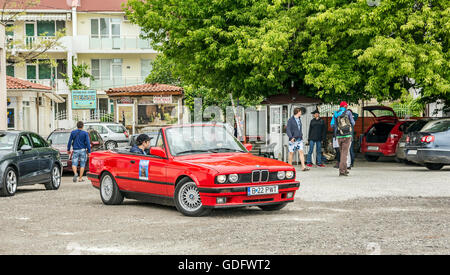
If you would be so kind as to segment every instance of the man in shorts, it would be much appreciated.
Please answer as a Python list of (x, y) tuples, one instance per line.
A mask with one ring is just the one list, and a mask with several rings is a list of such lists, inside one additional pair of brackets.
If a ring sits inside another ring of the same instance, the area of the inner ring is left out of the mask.
[(302, 110), (299, 108), (294, 108), (294, 115), (288, 120), (286, 132), (288, 136), (289, 140), (289, 155), (288, 162), (292, 165), (293, 156), (296, 151), (298, 151), (300, 160), (301, 161), (302, 171), (307, 171), (310, 169), (305, 166), (305, 159), (303, 147), (304, 147), (302, 129), (302, 124), (300, 118), (302, 114)]
[[(71, 132), (67, 148), (69, 156), (71, 152), (71, 147), (73, 148), (72, 161), (72, 169), (74, 173), (73, 182), (77, 182), (77, 177), (79, 182), (83, 181), (82, 177), (84, 172), (87, 159), (90, 156), (91, 150), (89, 135), (86, 131), (83, 131), (84, 124), (81, 120), (77, 124), (77, 129)], [(80, 165), (80, 172), (78, 175), (77, 170), (78, 165)]]

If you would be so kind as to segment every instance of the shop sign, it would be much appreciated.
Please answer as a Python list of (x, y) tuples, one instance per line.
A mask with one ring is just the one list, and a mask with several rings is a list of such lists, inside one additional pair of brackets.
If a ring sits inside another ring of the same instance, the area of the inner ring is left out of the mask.
[(131, 97), (121, 97), (117, 100), (117, 104), (133, 104), (133, 101)]
[(72, 93), (72, 109), (96, 109), (97, 104), (96, 103), (97, 99), (96, 95), (97, 95), (95, 90), (73, 90)]
[(172, 97), (171, 95), (169, 96), (154, 96), (153, 99), (153, 103), (158, 104), (172, 104)]

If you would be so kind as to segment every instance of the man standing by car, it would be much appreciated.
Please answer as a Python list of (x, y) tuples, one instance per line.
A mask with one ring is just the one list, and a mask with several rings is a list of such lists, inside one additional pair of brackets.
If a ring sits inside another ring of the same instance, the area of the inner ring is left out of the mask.
[(302, 168), (302, 171), (308, 171), (309, 168), (305, 166), (305, 160), (303, 148), (304, 146), (303, 142), (302, 125), (300, 118), (302, 114), (302, 110), (299, 108), (294, 108), (294, 115), (288, 120), (286, 132), (288, 136), (289, 140), (289, 157), (288, 161), (292, 166), (293, 154), (298, 150)]
[(315, 146), (316, 148), (316, 165), (319, 167), (326, 167), (322, 163), (321, 144), (324, 139), (325, 141), (326, 133), (326, 127), (325, 123), (321, 117), (320, 119), (320, 113), (317, 109), (311, 114), (315, 115), (310, 124), (308, 142), (309, 146), (309, 150), (307, 158), (307, 166), (312, 168), (312, 156)]
[[(78, 177), (78, 182), (84, 181), (82, 177), (84, 172), (87, 159), (90, 156), (91, 150), (89, 135), (86, 131), (83, 131), (84, 123), (80, 120), (77, 124), (77, 129), (71, 132), (67, 147), (68, 154), (70, 155), (71, 146), (73, 148), (72, 161), (72, 169), (74, 173), (73, 182), (76, 182)], [(77, 169), (79, 163), (80, 165), (80, 172), (78, 176)]]
[(344, 100), (340, 104), (340, 109), (334, 113), (333, 118), (332, 116), (331, 126), (334, 130), (335, 135), (338, 141), (340, 151), (339, 172), (339, 176), (348, 176), (347, 160), (349, 153), (349, 148), (352, 138), (355, 122), (352, 115), (350, 111), (347, 111), (348, 105)]

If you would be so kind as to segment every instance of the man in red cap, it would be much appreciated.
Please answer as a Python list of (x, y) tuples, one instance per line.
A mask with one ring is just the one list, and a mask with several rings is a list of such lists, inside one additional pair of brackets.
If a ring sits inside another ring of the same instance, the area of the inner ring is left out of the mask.
[(337, 139), (339, 145), (340, 153), (339, 172), (339, 176), (348, 176), (347, 161), (349, 149), (352, 139), (353, 134), (353, 130), (355, 123), (353, 116), (351, 112), (347, 110), (348, 106), (347, 102), (343, 101), (340, 104), (340, 109), (334, 113), (331, 123), (331, 126), (334, 130), (334, 135)]

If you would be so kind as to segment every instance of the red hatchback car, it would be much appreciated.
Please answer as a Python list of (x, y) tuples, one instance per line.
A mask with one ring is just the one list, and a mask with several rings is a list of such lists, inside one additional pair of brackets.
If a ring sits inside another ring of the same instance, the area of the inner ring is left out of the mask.
[(363, 153), (366, 159), (373, 162), (378, 160), (382, 156), (390, 156), (395, 157), (397, 145), (405, 130), (409, 125), (416, 120), (399, 120), (395, 112), (392, 108), (384, 106), (369, 106), (362, 109), (371, 113), (375, 118), (375, 122), (367, 129), (362, 138), (361, 143), (361, 153)]
[(250, 153), (251, 144), (243, 145), (222, 126), (198, 124), (200, 125), (184, 125), (165, 127), (160, 130), (156, 140), (156, 145), (150, 149), (147, 155), (137, 154), (119, 150), (92, 153), (90, 160), (90, 171), (87, 175), (94, 187), (100, 189), (100, 195), (103, 203), (108, 205), (121, 204), (124, 198), (135, 199), (174, 206), (183, 214), (189, 216), (202, 216), (208, 214), (214, 208), (221, 208), (251, 206), (257, 206), (266, 211), (278, 210), (294, 200), (295, 193), (299, 188), (300, 183), (296, 179), (296, 174), (293, 166), (277, 160), (255, 156)]

